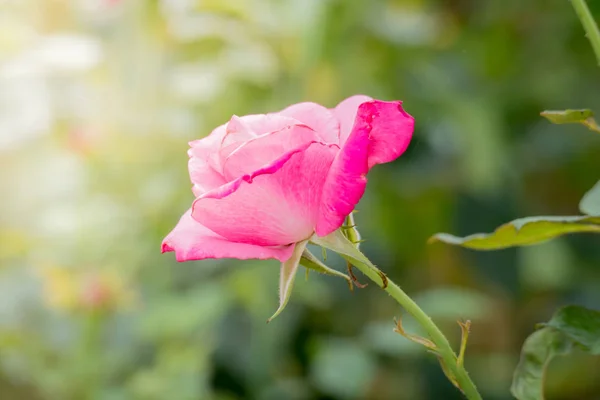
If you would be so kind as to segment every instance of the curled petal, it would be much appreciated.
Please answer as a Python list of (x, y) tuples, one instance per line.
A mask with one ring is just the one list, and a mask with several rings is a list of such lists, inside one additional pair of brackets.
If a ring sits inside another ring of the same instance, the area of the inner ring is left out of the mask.
[(192, 208), (192, 215), (198, 222), (231, 241), (266, 246), (286, 245), (304, 240), (312, 235), (319, 213), (319, 207), (326, 177), (337, 150), (337, 146), (316, 142), (312, 142), (286, 154), (267, 166), (237, 179), (196, 199)]
[(265, 115), (252, 115), (241, 117), (234, 115), (226, 125), (226, 132), (221, 141), (219, 148), (220, 157), (227, 156), (222, 154), (223, 148), (228, 148), (235, 149), (235, 145), (238, 145), (259, 135), (253, 129), (251, 125), (251, 121), (259, 121), (265, 118)]
[(318, 104), (310, 102), (304, 102), (290, 106), (278, 113), (278, 115), (291, 117), (308, 126), (318, 133), (321, 139), (326, 143), (339, 144), (340, 124), (332, 111)]
[(207, 192), (223, 185), (227, 182), (223, 175), (219, 173), (211, 166), (209, 162), (203, 159), (195, 157), (189, 158), (188, 166), (190, 177), (194, 187), (192, 189), (195, 196), (199, 196)]
[(209, 135), (201, 139), (193, 141), (189, 143), (190, 147), (188, 151), (189, 158), (188, 167), (191, 181), (193, 184), (193, 191), (196, 196), (220, 186), (226, 182), (221, 173), (221, 167), (219, 162), (218, 153), (222, 140), (226, 133), (226, 125), (222, 125), (217, 128)]
[(412, 136), (414, 124), (414, 119), (402, 109), (401, 102), (386, 102), (375, 100), (360, 104), (354, 126), (347, 140), (335, 159), (329, 172), (323, 191), (320, 216), (316, 228), (317, 236), (326, 236), (341, 226), (345, 218), (354, 208), (364, 193), (367, 181), (366, 175), (371, 167), (377, 164), (389, 162), (400, 156), (407, 148)]
[(358, 109), (361, 104), (373, 100), (372, 98), (364, 95), (356, 95), (348, 98), (339, 103), (333, 110), (334, 115), (340, 123), (340, 145), (343, 145), (346, 141), (354, 125)]
[(182, 217), (177, 225), (173, 230), (164, 240), (162, 244), (162, 253), (175, 251), (177, 261), (179, 262), (212, 258), (262, 259), (276, 259), (282, 262), (287, 261), (292, 255), (294, 249), (294, 245), (269, 247), (250, 245), (252, 244), (231, 242), (202, 225), (191, 217), (191, 210), (188, 210)]
[(268, 133), (250, 140), (244, 143), (226, 157), (223, 161), (223, 172), (226, 179), (230, 181), (245, 174), (250, 174), (255, 171), (270, 164), (285, 154), (313, 142), (320, 141), (320, 139), (316, 132), (307, 126), (303, 125), (290, 125), (278, 131)]
[[(231, 180), (232, 178), (225, 179), (223, 171), (223, 164), (229, 155), (247, 142), (253, 140), (262, 135), (299, 125), (300, 122), (290, 117), (286, 117), (273, 114), (271, 115), (260, 114), (241, 117), (233, 116), (228, 123), (218, 127), (209, 136), (189, 143), (191, 147), (188, 152), (190, 158), (188, 166), (194, 194), (198, 196)], [(284, 154), (283, 150), (277, 156)], [(272, 157), (269, 162), (277, 157)]]
[(407, 149), (412, 137), (414, 126), (414, 118), (403, 110), (401, 101), (392, 102), (372, 101), (363, 104), (359, 108), (354, 128), (348, 139), (350, 141), (355, 130), (369, 130), (369, 145), (368, 165), (369, 169), (375, 165), (390, 162), (396, 159)]
[(187, 154), (191, 157), (195, 157), (203, 159), (208, 159), (210, 155), (216, 153), (220, 147), (221, 143), (223, 139), (226, 134), (226, 130), (227, 124), (220, 126), (216, 128), (207, 136), (203, 138), (189, 142), (190, 148)]
[(300, 124), (300, 122), (294, 118), (282, 116), (275, 114), (259, 114), (255, 115), (250, 115), (241, 117), (233, 116), (226, 127), (226, 133), (222, 140), (219, 152), (220, 160), (223, 161), (229, 154), (237, 149), (241, 145), (246, 142), (262, 135), (281, 130), (291, 126)]

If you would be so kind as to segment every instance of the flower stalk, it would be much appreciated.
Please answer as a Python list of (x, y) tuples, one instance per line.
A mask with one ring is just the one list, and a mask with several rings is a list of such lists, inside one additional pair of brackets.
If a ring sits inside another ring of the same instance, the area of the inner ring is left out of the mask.
[(585, 1), (586, 0), (570, 0), (581, 22), (594, 51), (599, 65), (600, 65), (600, 31)]
[[(367, 277), (383, 289), (401, 305), (419, 324), (427, 332), (428, 338), (422, 338), (422, 344), (427, 343), (426, 347), (438, 357), (445, 373), (454, 385), (458, 387), (469, 400), (483, 400), (472, 380), (464, 367), (464, 350), (470, 327), (470, 323), (465, 323), (463, 328), (463, 339), (461, 345), (461, 357), (457, 357), (448, 340), (432, 320), (396, 283), (391, 280), (370, 261), (348, 238), (341, 229), (325, 237), (319, 237), (315, 235), (310, 239), (313, 243), (334, 251), (338, 253), (350, 263), (360, 270)], [(402, 329), (401, 325), (397, 325), (395, 330)]]
[[(469, 400), (481, 400), (482, 398), (473, 382), (464, 367), (462, 362), (460, 362), (447, 339), (441, 331), (427, 314), (393, 281), (387, 278), (387, 286), (383, 289), (400, 304), (419, 324), (427, 333), (431, 342), (435, 345), (435, 351), (443, 364), (459, 388)], [(371, 269), (356, 263), (355, 265), (361, 272), (382, 288), (384, 283), (380, 275), (375, 272)]]

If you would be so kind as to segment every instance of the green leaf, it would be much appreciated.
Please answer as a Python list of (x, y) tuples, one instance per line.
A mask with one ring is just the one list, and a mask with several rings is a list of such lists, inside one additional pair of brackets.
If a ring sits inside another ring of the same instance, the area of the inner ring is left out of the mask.
[(552, 328), (563, 333), (580, 347), (587, 352), (594, 355), (600, 354), (600, 312), (579, 306), (567, 306), (558, 310), (549, 322), (542, 325)]
[(478, 233), (461, 238), (447, 233), (437, 233), (429, 239), (429, 243), (439, 241), (472, 249), (481, 250), (494, 250), (517, 246), (522, 246), (536, 244), (565, 234), (591, 232), (600, 233), (600, 217), (590, 216), (542, 216), (538, 217), (529, 217), (518, 219), (498, 227), (493, 233), (485, 234)]
[(300, 264), (306, 268), (324, 274), (328, 275), (335, 276), (345, 279), (348, 283), (352, 290), (352, 282), (351, 278), (347, 275), (331, 268), (326, 265), (313, 255), (309, 250), (305, 248), (300, 261)]
[(565, 110), (547, 110), (540, 113), (540, 115), (544, 117), (554, 124), (583, 123), (589, 118), (593, 117), (593, 112), (589, 109), (569, 109)]
[(269, 322), (279, 315), (285, 307), (291, 295), (292, 290), (297, 270), (303, 253), (309, 241), (306, 240), (301, 242), (296, 243), (292, 257), (287, 261), (281, 264), (280, 275), (280, 281), (279, 296), (280, 302), (279, 307), (276, 311), (266, 322)]
[(577, 306), (567, 306), (558, 310), (548, 323), (542, 324), (543, 328), (535, 332), (525, 341), (522, 351), (521, 358), (514, 375), (511, 391), (518, 400), (538, 400), (543, 399), (543, 391), (545, 370), (554, 356), (569, 354), (574, 347), (578, 347), (591, 354), (600, 354), (600, 312)]
[(545, 328), (535, 332), (527, 338), (523, 346), (519, 363), (515, 371), (511, 388), (511, 393), (519, 400), (544, 400), (543, 391), (545, 371), (550, 362), (555, 356), (567, 354), (571, 349), (572, 343), (561, 333), (549, 328)]
[(539, 114), (555, 124), (563, 124), (578, 123), (582, 124), (592, 131), (600, 132), (600, 128), (593, 117), (593, 112), (588, 109), (566, 109), (568, 110), (552, 111), (544, 111)]
[(579, 207), (580, 211), (584, 214), (596, 216), (600, 216), (600, 181), (598, 181), (583, 197), (580, 202)]

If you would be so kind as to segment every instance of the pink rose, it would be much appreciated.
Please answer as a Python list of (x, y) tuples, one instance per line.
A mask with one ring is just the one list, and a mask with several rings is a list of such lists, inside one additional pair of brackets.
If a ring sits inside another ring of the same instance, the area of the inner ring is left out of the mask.
[(331, 110), (314, 103), (298, 103), (276, 113), (241, 117), (234, 116), (228, 123), (217, 128), (207, 137), (191, 142), (189, 169), (196, 199), (174, 229), (165, 239), (162, 245), (162, 252), (175, 251), (177, 260), (184, 261), (211, 258), (265, 259), (274, 258), (284, 262), (292, 257), (296, 243), (305, 243), (312, 235), (325, 236), (339, 228), (363, 195), (367, 181), (366, 175), (374, 165), (393, 161), (406, 150), (413, 133), (414, 119), (402, 109), (401, 101), (387, 102), (374, 100), (366, 96), (352, 96)]

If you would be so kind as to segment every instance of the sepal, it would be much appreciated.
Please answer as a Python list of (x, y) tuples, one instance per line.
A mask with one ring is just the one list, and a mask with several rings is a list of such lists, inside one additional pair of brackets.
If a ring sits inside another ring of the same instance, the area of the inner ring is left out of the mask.
[(354, 289), (353, 288), (352, 279), (347, 275), (331, 268), (326, 265), (316, 257), (306, 248), (305, 248), (300, 261), (300, 264), (309, 270), (313, 270), (320, 273), (328, 275), (335, 276), (345, 279), (348, 283), (350, 290)]
[(338, 253), (345, 259), (364, 273), (368, 270), (377, 274), (380, 280), (380, 284), (383, 288), (387, 287), (388, 281), (386, 275), (374, 265), (370, 261), (346, 236), (343, 231), (343, 227), (326, 236), (320, 237), (315, 234), (309, 239), (312, 243), (333, 251)]
[(281, 264), (280, 277), (279, 298), (280, 302), (279, 307), (276, 311), (267, 321), (268, 323), (281, 313), (285, 307), (291, 295), (296, 274), (303, 253), (306, 248), (308, 241), (306, 240), (296, 244), (291, 258)]

